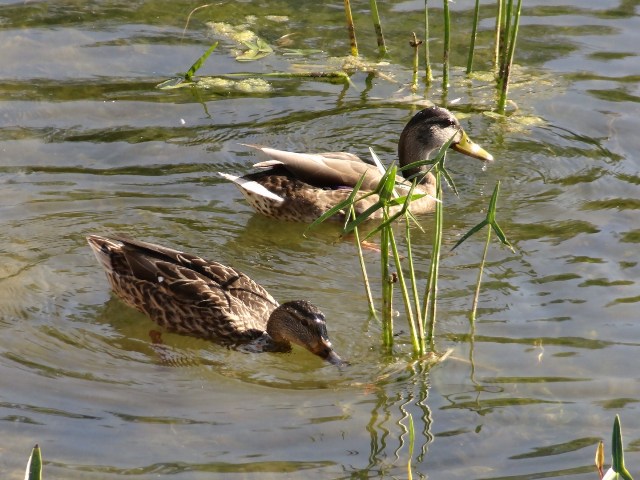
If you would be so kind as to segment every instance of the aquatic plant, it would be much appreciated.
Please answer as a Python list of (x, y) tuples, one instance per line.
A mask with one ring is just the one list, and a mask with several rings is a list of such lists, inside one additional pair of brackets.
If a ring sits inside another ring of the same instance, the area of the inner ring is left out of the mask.
[(512, 21), (513, 0), (508, 0), (505, 16), (505, 25), (503, 33), (501, 37), (508, 40), (502, 51), (497, 83), (499, 96), (497, 109), (501, 114), (505, 111), (509, 82), (513, 61), (521, 11), (522, 0), (519, 0), (515, 11), (513, 14), (513, 21)]
[(492, 194), (485, 219), (469, 230), (453, 247), (452, 251), (474, 234), (486, 226), (490, 227), (487, 231), (487, 236), (483, 253), (482, 259), (480, 264), (478, 278), (472, 304), (472, 308), (470, 316), (472, 321), (475, 320), (482, 276), (486, 259), (492, 231), (494, 231), (502, 244), (508, 246), (513, 252), (513, 247), (507, 239), (503, 231), (496, 221), (497, 202), (499, 191), (500, 181), (498, 181)]
[(603, 474), (604, 458), (604, 449), (602, 441), (598, 447), (595, 460), (596, 466), (600, 474), (601, 480), (633, 480), (633, 478), (625, 467), (623, 446), (620, 421), (619, 415), (615, 415), (612, 436), (612, 464), (609, 470)]
[(25, 476), (25, 480), (41, 480), (42, 476), (42, 463), (41, 452), (37, 443), (33, 448), (31, 453), (26, 467)]

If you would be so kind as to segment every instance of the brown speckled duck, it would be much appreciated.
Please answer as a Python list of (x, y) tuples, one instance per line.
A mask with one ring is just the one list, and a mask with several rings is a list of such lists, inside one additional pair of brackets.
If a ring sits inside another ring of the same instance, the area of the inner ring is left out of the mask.
[(300, 300), (280, 304), (261, 286), (245, 275), (230, 267), (169, 248), (116, 235), (108, 237), (92, 235), (86, 238), (95, 255), (105, 270), (113, 291), (127, 304), (144, 313), (159, 325), (170, 331), (212, 340), (231, 345), (250, 344), (254, 350), (288, 351), (291, 343), (297, 344), (335, 365), (344, 364), (334, 351), (328, 337), (324, 316), (320, 310), (309, 302)]
[[(381, 173), (375, 166), (365, 163), (356, 156), (348, 153), (338, 152), (311, 154), (287, 152), (266, 147), (256, 147), (272, 159), (253, 165), (262, 170), (240, 177), (220, 172), (221, 176), (235, 183), (253, 208), (259, 213), (281, 220), (311, 222), (350, 195), (355, 185), (364, 174), (365, 178), (360, 190), (363, 195), (375, 189), (381, 177)], [(399, 166), (404, 166), (427, 159), (431, 153), (438, 150), (451, 138), (455, 136), (450, 148), (474, 158), (486, 161), (493, 161), (492, 155), (470, 140), (453, 114), (445, 108), (434, 106), (419, 111), (407, 124), (400, 135), (398, 146)], [(410, 204), (410, 208), (413, 214), (421, 214), (433, 211), (435, 207), (435, 177), (428, 172), (416, 187), (414, 194), (428, 194)], [(374, 194), (355, 204), (356, 214), (362, 213), (378, 200)], [(408, 178), (425, 171), (425, 167), (401, 171), (404, 177)], [(344, 219), (344, 213), (335, 216), (336, 221)], [(401, 177), (397, 177), (398, 183), (409, 183)]]

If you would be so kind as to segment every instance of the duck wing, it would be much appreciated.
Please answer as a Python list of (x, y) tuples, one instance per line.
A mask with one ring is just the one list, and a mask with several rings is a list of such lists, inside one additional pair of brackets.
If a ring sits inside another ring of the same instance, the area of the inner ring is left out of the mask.
[(257, 146), (248, 145), (261, 151), (272, 159), (253, 165), (259, 168), (271, 168), (277, 166), (283, 166), (294, 176), (304, 182), (317, 187), (326, 188), (354, 187), (363, 175), (365, 176), (361, 189), (366, 190), (374, 190), (380, 181), (381, 175), (375, 166), (365, 163), (357, 156), (344, 152), (306, 153), (298, 153)]

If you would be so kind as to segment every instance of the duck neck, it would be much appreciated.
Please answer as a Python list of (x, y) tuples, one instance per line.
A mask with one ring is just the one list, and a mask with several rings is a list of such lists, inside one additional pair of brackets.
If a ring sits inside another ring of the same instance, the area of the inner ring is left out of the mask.
[(268, 333), (264, 332), (263, 334), (254, 340), (246, 346), (246, 349), (252, 352), (276, 352), (285, 353), (291, 351), (291, 344), (285, 341), (275, 341)]
[[(411, 128), (405, 128), (400, 137), (398, 148), (398, 157), (400, 167), (404, 167), (412, 163), (429, 159), (433, 149), (428, 147), (415, 136), (419, 133)], [(404, 170), (402, 170), (402, 175), (407, 179), (417, 178), (420, 183), (428, 183), (428, 177), (431, 175), (427, 173), (428, 169), (425, 165)]]

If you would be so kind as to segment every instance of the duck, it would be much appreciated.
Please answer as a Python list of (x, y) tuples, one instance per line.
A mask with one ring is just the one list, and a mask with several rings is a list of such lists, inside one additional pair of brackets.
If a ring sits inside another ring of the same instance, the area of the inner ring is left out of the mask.
[(259, 284), (234, 268), (174, 249), (138, 240), (119, 234), (107, 236), (89, 235), (87, 241), (98, 261), (105, 271), (112, 290), (126, 304), (145, 314), (161, 327), (171, 332), (198, 337), (235, 347), (243, 345), (249, 351), (288, 352), (293, 344), (299, 345), (332, 364), (339, 366), (346, 365), (334, 350), (328, 336), (325, 317), (318, 307), (305, 300), (295, 300), (280, 304)]
[[(379, 200), (376, 194), (366, 196), (376, 189), (383, 173), (375, 166), (365, 162), (355, 155), (346, 152), (296, 153), (263, 146), (247, 145), (266, 154), (270, 159), (253, 165), (258, 171), (241, 176), (220, 172), (218, 174), (236, 185), (252, 208), (259, 213), (278, 220), (311, 223), (339, 203), (347, 199), (360, 179), (364, 177), (359, 192), (363, 198), (354, 204), (356, 214), (362, 213)], [(493, 162), (493, 156), (470, 139), (454, 115), (447, 109), (435, 105), (417, 112), (405, 126), (398, 140), (398, 161), (400, 167), (406, 167), (415, 162), (426, 160), (432, 154), (453, 138), (450, 148), (473, 158), (486, 162)], [(435, 177), (423, 166), (401, 169), (402, 176), (397, 176), (396, 181), (408, 188), (408, 179), (417, 178), (417, 184), (413, 195), (423, 195), (409, 204), (411, 212), (418, 215), (431, 212), (435, 209), (436, 193)], [(332, 216), (333, 220), (343, 221), (347, 212), (342, 211)], [(370, 218), (380, 218), (382, 214), (378, 209)]]

